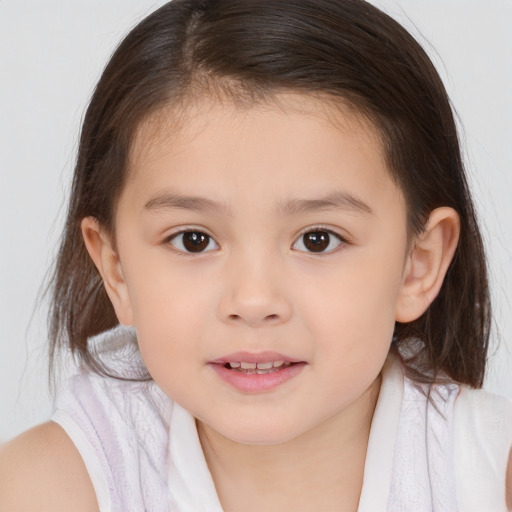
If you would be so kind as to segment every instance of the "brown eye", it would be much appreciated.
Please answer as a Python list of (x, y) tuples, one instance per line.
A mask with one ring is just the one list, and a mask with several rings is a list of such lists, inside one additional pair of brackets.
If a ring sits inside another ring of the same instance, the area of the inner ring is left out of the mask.
[(171, 245), (182, 252), (191, 253), (198, 253), (210, 251), (218, 248), (218, 246), (210, 236), (202, 232), (196, 231), (186, 231), (174, 235), (170, 240)]
[(337, 248), (342, 242), (341, 237), (331, 232), (323, 230), (318, 230), (316, 231), (310, 231), (302, 235), (293, 246), (294, 249), (314, 253), (322, 253), (329, 252)]

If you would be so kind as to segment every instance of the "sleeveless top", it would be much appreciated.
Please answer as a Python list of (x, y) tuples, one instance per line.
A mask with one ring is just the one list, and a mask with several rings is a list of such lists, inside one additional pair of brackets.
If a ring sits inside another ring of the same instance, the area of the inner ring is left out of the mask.
[[(504, 398), (453, 383), (437, 384), (430, 387), (430, 401), (427, 386), (420, 386), (404, 376), (400, 362), (391, 356), (383, 367), (381, 388), (372, 423), (366, 457), (363, 485), (358, 512), (505, 512), (505, 479), (508, 456), (512, 443), (512, 403)], [(152, 382), (135, 382), (96, 375), (83, 369), (67, 382), (57, 400), (53, 420), (63, 427), (81, 454), (96, 492), (100, 512), (223, 512), (199, 442), (194, 418), (180, 406), (174, 403)], [(92, 346), (111, 368), (127, 377), (139, 376), (143, 365), (133, 329), (119, 327), (92, 339)]]

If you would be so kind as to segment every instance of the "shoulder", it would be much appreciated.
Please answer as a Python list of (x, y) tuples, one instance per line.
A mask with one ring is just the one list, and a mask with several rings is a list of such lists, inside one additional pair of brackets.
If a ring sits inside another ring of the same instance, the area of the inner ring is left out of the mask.
[(506, 467), (512, 445), (512, 401), (507, 398), (497, 395), (483, 389), (474, 389), (461, 385), (459, 394), (455, 403), (454, 414), (454, 429), (455, 441), (461, 444), (465, 451), (471, 452), (473, 460), (479, 460), (480, 462), (493, 460), (495, 469)]
[(98, 508), (94, 490), (81, 456), (64, 430), (53, 421), (38, 426), (20, 435), (0, 448), (0, 495), (2, 499), (2, 510), (35, 510), (55, 512), (73, 510), (77, 512), (96, 512)]
[(512, 512), (512, 448), (509, 452), (507, 469), (506, 478), (506, 501), (508, 510)]
[[(506, 501), (509, 511), (512, 504), (512, 469), (511, 462), (512, 432), (512, 402), (508, 399), (481, 389), (472, 389), (462, 385), (455, 405), (454, 426), (454, 437), (455, 459), (462, 490), (460, 499), (478, 503), (481, 496), (490, 495), (503, 496), (506, 488)], [(495, 503), (493, 510), (503, 510), (503, 503)]]
[(469, 429), (479, 433), (493, 432), (493, 437), (497, 435), (500, 437), (495, 442), (512, 443), (512, 401), (507, 398), (497, 395), (483, 389), (473, 389), (466, 386), (460, 386), (460, 391), (455, 404), (455, 418), (459, 419), (458, 424), (461, 428)]

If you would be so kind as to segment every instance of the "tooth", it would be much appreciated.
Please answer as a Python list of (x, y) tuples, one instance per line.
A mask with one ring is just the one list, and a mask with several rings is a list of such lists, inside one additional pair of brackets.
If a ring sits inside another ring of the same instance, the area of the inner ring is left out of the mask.
[(241, 363), (237, 362), (230, 362), (229, 364), (231, 368), (239, 368), (241, 365)]
[(274, 367), (279, 367), (283, 365), (284, 363), (285, 362), (280, 360), (278, 361), (274, 361), (273, 364)]
[(257, 366), (256, 363), (251, 363), (241, 362), (241, 368), (244, 369), (256, 369)]
[(261, 363), (257, 363), (257, 368), (263, 370), (269, 369), (273, 367), (273, 362), (271, 361), (272, 362)]

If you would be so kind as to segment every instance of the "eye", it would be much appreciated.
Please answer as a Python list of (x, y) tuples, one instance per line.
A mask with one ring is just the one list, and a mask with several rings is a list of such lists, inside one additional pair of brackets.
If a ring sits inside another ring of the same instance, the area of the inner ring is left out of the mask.
[(212, 237), (202, 232), (190, 230), (191, 231), (186, 231), (180, 232), (171, 236), (168, 241), (172, 246), (182, 252), (189, 253), (199, 253), (211, 251), (219, 248), (219, 247)]
[(316, 230), (312, 230), (302, 234), (294, 244), (292, 249), (314, 253), (326, 253), (331, 252), (341, 245), (344, 241), (339, 235), (327, 230), (318, 229)]

